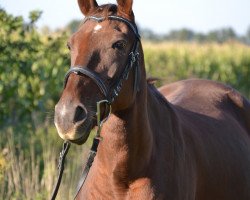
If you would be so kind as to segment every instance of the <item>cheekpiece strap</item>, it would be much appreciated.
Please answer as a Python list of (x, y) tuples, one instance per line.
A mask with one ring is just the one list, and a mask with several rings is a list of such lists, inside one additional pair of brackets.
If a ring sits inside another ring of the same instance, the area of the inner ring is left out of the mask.
[(66, 74), (64, 83), (64, 87), (66, 86), (67, 82), (68, 79), (71, 73), (74, 73), (78, 75), (85, 75), (93, 80), (97, 85), (108, 102), (111, 104), (117, 96), (118, 96), (123, 84), (123, 81), (128, 79), (129, 73), (130, 71), (134, 66), (135, 70), (134, 91), (134, 95), (137, 91), (139, 91), (140, 74), (139, 59), (139, 53), (138, 49), (140, 38), (137, 27), (131, 22), (125, 18), (113, 15), (111, 15), (107, 17), (89, 16), (85, 18), (83, 23), (84, 23), (88, 20), (93, 20), (99, 23), (107, 19), (112, 20), (117, 20), (122, 22), (126, 24), (134, 33), (136, 37), (136, 39), (129, 55), (127, 63), (122, 73), (118, 79), (111, 85), (112, 90), (108, 89), (105, 83), (102, 79), (99, 74), (85, 67), (81, 66), (72, 66), (68, 72)]

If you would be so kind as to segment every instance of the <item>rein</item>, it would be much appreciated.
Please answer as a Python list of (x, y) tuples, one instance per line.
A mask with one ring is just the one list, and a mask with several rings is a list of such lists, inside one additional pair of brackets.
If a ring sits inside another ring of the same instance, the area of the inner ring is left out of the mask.
[[(106, 19), (111, 20), (117, 20), (127, 24), (129, 28), (133, 31), (136, 37), (135, 41), (131, 50), (128, 57), (128, 61), (123, 71), (113, 85), (113, 90), (109, 90), (105, 83), (102, 79), (99, 74), (91, 70), (86, 67), (80, 66), (72, 66), (65, 75), (64, 86), (65, 89), (69, 76), (73, 73), (81, 76), (84, 75), (88, 77), (93, 80), (100, 90), (103, 95), (104, 95), (105, 99), (97, 102), (97, 114), (96, 112), (97, 120), (97, 124), (98, 128), (92, 144), (86, 164), (81, 177), (78, 184), (77, 189), (74, 199), (76, 199), (77, 196), (85, 182), (88, 174), (93, 162), (97, 152), (98, 145), (102, 139), (100, 135), (101, 129), (104, 122), (108, 119), (111, 112), (111, 105), (121, 90), (123, 83), (123, 81), (128, 79), (129, 74), (130, 70), (134, 67), (135, 71), (134, 86), (134, 96), (139, 90), (140, 75), (140, 71), (138, 60), (139, 54), (138, 50), (140, 38), (137, 27), (128, 20), (122, 17), (112, 15), (107, 17), (108, 18), (102, 17), (90, 16), (85, 18), (83, 24), (88, 20), (93, 20), (99, 23)], [(66, 140), (60, 153), (60, 157), (58, 166), (59, 172), (58, 179), (54, 190), (52, 195), (51, 200), (55, 200), (59, 189), (62, 177), (64, 166), (65, 158), (70, 147), (70, 143)], [(101, 104), (105, 104), (105, 114), (107, 114), (107, 107), (109, 108), (108, 115), (101, 121)]]
[(63, 147), (60, 153), (58, 165), (59, 174), (58, 177), (55, 187), (52, 194), (51, 200), (55, 200), (56, 197), (60, 186), (63, 173), (64, 169), (65, 158), (67, 154), (70, 147), (70, 143), (67, 141), (66, 140), (63, 144)]
[[(108, 118), (111, 112), (111, 104), (109, 108), (109, 113), (107, 117), (105, 119), (101, 120), (101, 110), (100, 108), (102, 103), (107, 103), (106, 100), (102, 100), (102, 101), (97, 102), (97, 114), (96, 112), (97, 120), (97, 124), (98, 128), (96, 134), (96, 135), (93, 140), (93, 141), (89, 154), (88, 159), (81, 177), (78, 184), (76, 193), (74, 199), (76, 199), (76, 197), (84, 183), (87, 177), (89, 171), (91, 167), (97, 152), (97, 150), (99, 143), (102, 139), (100, 135), (101, 129), (103, 124)], [(59, 173), (57, 181), (51, 197), (51, 200), (55, 200), (60, 186), (63, 173), (64, 169), (64, 165), (66, 156), (70, 147), (70, 142), (66, 141), (64, 141), (62, 149), (60, 153), (59, 159), (58, 166)]]
[(97, 152), (97, 150), (99, 143), (102, 139), (102, 138), (100, 135), (101, 129), (103, 124), (108, 118), (111, 112), (111, 105), (110, 107), (109, 114), (105, 119), (101, 121), (101, 110), (100, 108), (102, 103), (107, 103), (106, 100), (101, 101), (97, 102), (97, 123), (98, 127), (95, 138), (94, 137), (93, 141), (89, 154), (88, 159), (82, 174), (80, 180), (79, 180), (76, 192), (74, 199), (76, 199), (77, 196), (85, 182), (88, 174), (93, 162)]

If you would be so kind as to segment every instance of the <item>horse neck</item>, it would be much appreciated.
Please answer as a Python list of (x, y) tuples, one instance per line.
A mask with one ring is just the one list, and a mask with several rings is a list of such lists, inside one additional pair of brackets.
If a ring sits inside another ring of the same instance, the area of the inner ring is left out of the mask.
[(162, 108), (157, 100), (150, 90), (145, 77), (143, 77), (141, 82), (143, 82), (141, 91), (137, 95), (134, 104), (128, 108), (111, 115), (108, 121), (104, 124), (101, 135), (102, 135), (104, 139), (100, 144), (97, 155), (98, 163), (101, 163), (103, 169), (110, 174), (113, 174), (112, 178), (116, 179), (117, 183), (123, 183), (130, 182), (138, 178), (146, 175), (149, 166), (152, 161), (153, 153), (155, 152), (154, 145), (157, 139), (154, 134), (153, 125), (155, 129), (158, 124), (154, 124), (156, 119), (153, 119), (152, 115), (158, 117), (162, 111)]
[[(100, 145), (97, 156), (103, 163), (107, 168), (112, 169), (113, 173), (117, 169), (120, 173), (133, 175), (132, 173), (138, 174), (138, 172), (143, 171), (143, 167), (149, 162), (152, 149), (152, 136), (149, 130), (149, 126), (147, 116), (147, 106), (145, 100), (139, 98), (133, 105), (127, 109), (117, 112), (111, 115), (108, 121), (103, 126), (101, 134), (104, 138)], [(136, 170), (133, 168), (136, 167)]]

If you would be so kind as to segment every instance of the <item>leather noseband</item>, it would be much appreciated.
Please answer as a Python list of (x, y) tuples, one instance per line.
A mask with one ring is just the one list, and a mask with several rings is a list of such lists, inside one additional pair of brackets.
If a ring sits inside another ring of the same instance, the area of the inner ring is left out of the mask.
[[(118, 95), (121, 89), (124, 80), (127, 80), (130, 71), (133, 67), (134, 65), (135, 71), (134, 92), (134, 93), (138, 91), (139, 91), (140, 71), (139, 73), (138, 55), (139, 57), (138, 47), (140, 39), (140, 36), (138, 32), (137, 27), (128, 20), (122, 17), (116, 16), (110, 15), (112, 16), (108, 16), (107, 19), (112, 20), (117, 20), (122, 22), (128, 25), (129, 28), (133, 31), (136, 38), (133, 46), (128, 58), (128, 61), (122, 73), (113, 85), (114, 90), (109, 90), (105, 83), (98, 73), (87, 68), (88, 67), (78, 66), (72, 66), (68, 71), (65, 76), (64, 85), (65, 88), (70, 74), (74, 73), (78, 75), (84, 75), (88, 77), (93, 80), (100, 90), (105, 97), (107, 101), (108, 101), (110, 105)], [(102, 17), (90, 16), (85, 18), (84, 23), (88, 20), (93, 20), (99, 22), (97, 23), (104, 21), (106, 18)]]

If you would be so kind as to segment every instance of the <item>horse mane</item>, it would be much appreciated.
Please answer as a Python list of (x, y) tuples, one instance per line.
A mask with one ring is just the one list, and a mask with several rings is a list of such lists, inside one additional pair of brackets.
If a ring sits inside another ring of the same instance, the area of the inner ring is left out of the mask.
[(154, 97), (156, 97), (157, 100), (164, 105), (168, 107), (169, 107), (169, 103), (165, 97), (161, 94), (155, 86), (154, 84), (156, 80), (154, 78), (153, 81), (154, 81), (153, 83), (151, 79), (147, 79), (147, 85), (149, 89), (149, 90)]
[(90, 15), (97, 15), (101, 13), (103, 15), (105, 16), (103, 17), (106, 17), (110, 15), (116, 15), (118, 10), (117, 5), (113, 4), (105, 4), (101, 5), (98, 7), (99, 8), (90, 13)]
[[(102, 16), (106, 18), (111, 15), (117, 15), (118, 13), (118, 6), (116, 4), (112, 4), (108, 3), (110, 4), (104, 4), (97, 7), (99, 8), (95, 10), (88, 15), (97, 15), (101, 13)], [(132, 22), (134, 22), (134, 15), (133, 10), (131, 14), (132, 18)]]
[(159, 78), (155, 77), (151, 77), (147, 78), (147, 83), (153, 85), (158, 81), (161, 80)]

